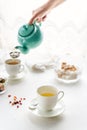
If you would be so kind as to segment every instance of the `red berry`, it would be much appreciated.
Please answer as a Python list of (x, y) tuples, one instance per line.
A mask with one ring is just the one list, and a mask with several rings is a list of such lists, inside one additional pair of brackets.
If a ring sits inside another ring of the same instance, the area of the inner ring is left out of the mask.
[(23, 100), (26, 100), (26, 98), (23, 98)]
[(8, 96), (9, 97), (11, 97), (10, 93)]
[(9, 101), (10, 105), (12, 102), (13, 101)]
[(19, 99), (22, 100), (22, 98)]
[(16, 107), (19, 108), (19, 106)]
[(22, 103), (19, 104), (22, 105)]
[(22, 100), (19, 100), (19, 104), (21, 101)]

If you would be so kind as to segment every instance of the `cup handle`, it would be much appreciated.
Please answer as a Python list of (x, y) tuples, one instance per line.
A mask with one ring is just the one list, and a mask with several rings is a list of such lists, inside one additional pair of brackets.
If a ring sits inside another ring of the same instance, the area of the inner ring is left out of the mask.
[(63, 91), (59, 91), (58, 94), (58, 101), (59, 101), (63, 98), (64, 94), (64, 92)]
[(20, 68), (19, 73), (21, 73), (24, 69), (24, 65), (20, 65)]

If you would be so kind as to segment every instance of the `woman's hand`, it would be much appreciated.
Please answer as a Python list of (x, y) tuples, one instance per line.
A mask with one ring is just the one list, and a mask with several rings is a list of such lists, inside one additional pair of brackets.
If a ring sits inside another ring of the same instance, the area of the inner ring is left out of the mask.
[(45, 20), (47, 16), (47, 15), (49, 12), (50, 11), (49, 6), (47, 3), (46, 5), (44, 5), (33, 11), (32, 15), (33, 13), (33, 15), (30, 21), (29, 20), (29, 24), (31, 24), (35, 21), (40, 22)]
[(64, 1), (65, 0), (49, 0), (49, 1), (37, 9), (33, 11), (33, 15), (29, 22), (29, 24), (31, 24), (35, 21), (40, 22), (44, 21), (46, 18), (48, 13), (55, 7)]

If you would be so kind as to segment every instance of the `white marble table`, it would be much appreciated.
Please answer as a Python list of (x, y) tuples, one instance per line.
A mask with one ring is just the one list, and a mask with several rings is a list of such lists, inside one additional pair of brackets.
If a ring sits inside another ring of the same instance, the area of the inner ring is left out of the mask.
[[(87, 78), (86, 80), (87, 75), (87, 71), (86, 64), (87, 66), (87, 61), (85, 58), (85, 63), (83, 72), (81, 80), (78, 83), (66, 85), (66, 84), (59, 83), (55, 78), (55, 74), (53, 69), (46, 70), (45, 72), (41, 73), (35, 73), (31, 71), (27, 68), (25, 69), (24, 78), (20, 80), (8, 81), (7, 90), (3, 95), (0, 95), (0, 129), (3, 130), (47, 130), (86, 130), (87, 128), (87, 84)], [(42, 84), (51, 84), (56, 86), (59, 90), (63, 90), (65, 94), (64, 98), (63, 99), (65, 106), (65, 111), (59, 116), (58, 116), (51, 118), (47, 118), (39, 117), (33, 114), (29, 111), (28, 107), (32, 99), (36, 97), (36, 90), (39, 85), (41, 85)], [(17, 106), (12, 106), (9, 104), (10, 98), (8, 98), (8, 95), (11, 94), (13, 98), (13, 96), (17, 96), (18, 98), (22, 97), (26, 98), (26, 100), (22, 102), (24, 103), (18, 108), (15, 107)], [(0, 65), (0, 69), (3, 68), (3, 65)]]

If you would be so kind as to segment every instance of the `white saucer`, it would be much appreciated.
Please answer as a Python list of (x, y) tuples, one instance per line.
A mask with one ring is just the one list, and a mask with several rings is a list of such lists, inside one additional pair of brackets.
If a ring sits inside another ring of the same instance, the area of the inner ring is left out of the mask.
[(70, 83), (75, 83), (79, 81), (80, 79), (80, 77), (79, 77), (75, 79), (70, 80), (64, 79), (57, 77), (55, 78), (60, 82), (69, 84)]
[(17, 76), (8, 76), (8, 79), (11, 80), (18, 80), (23, 78), (24, 76), (24, 72), (20, 72), (22, 73), (15, 75)]
[(5, 90), (4, 90), (0, 92), (0, 95), (5, 93), (7, 91)]
[[(64, 101), (59, 101), (61, 102), (57, 103), (56, 107), (52, 110), (48, 111), (45, 111), (38, 109), (38, 105), (34, 105), (37, 104), (36, 98), (32, 100), (29, 107), (28, 107), (30, 112), (37, 116), (42, 117), (53, 117), (58, 116), (64, 112), (65, 106), (63, 102)], [(35, 104), (35, 102), (36, 102), (36, 103)]]

